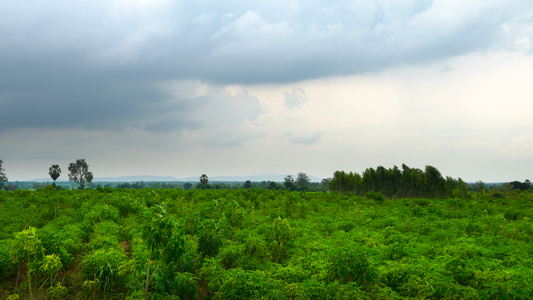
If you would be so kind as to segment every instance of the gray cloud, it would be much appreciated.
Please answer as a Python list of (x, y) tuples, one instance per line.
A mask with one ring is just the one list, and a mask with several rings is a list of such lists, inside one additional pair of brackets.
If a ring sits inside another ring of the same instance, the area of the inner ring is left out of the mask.
[(70, 56), (73, 64), (110, 71), (124, 70), (125, 65), (131, 73), (122, 76), (181, 78), (195, 78), (222, 83), (286, 82), (318, 77), (366, 72), (401, 64), (423, 62), (462, 54), (482, 49), (513, 47), (514, 40), (509, 42), (502, 27), (505, 23), (514, 28), (526, 27), (531, 22), (532, 2), (525, 0), (509, 2), (501, 0), (488, 2), (468, 1), (455, 2), (439, 1), (366, 1), (340, 2), (320, 1), (311, 5), (288, 1), (274, 1), (236, 2), (222, 6), (210, 1), (183, 4), (179, 2), (157, 2), (142, 7), (123, 1), (101, 1), (83, 2), (58, 1), (36, 5), (27, 1), (1, 4), (3, 33), (0, 37), (4, 46), (0, 48), (4, 63), (11, 61), (27, 64), (28, 58), (42, 61)]
[[(214, 1), (189, 2), (171, 1), (41, 1), (20, 0), (0, 2), (0, 128), (76, 128), (121, 130), (127, 128), (142, 129), (153, 132), (169, 132), (177, 130), (196, 130), (220, 124), (225, 128), (235, 127), (263, 112), (256, 98), (246, 94), (230, 95), (219, 90), (200, 97), (188, 97), (161, 87), (160, 83), (176, 80), (198, 80), (212, 87), (226, 84), (275, 83), (375, 71), (398, 65), (423, 63), (480, 50), (509, 49), (515, 47), (520, 39), (529, 36), (533, 4), (530, 0), (480, 2), (476, 1), (363, 1), (341, 2), (319, 1), (311, 5), (294, 1), (238, 1), (222, 5)], [(305, 95), (295, 90), (286, 94), (286, 106), (291, 109), (305, 101)]]

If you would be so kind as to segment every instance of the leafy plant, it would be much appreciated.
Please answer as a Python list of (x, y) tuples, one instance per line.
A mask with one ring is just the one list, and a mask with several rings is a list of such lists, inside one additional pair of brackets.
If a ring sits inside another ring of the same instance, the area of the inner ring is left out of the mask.
[(200, 256), (204, 258), (217, 256), (222, 246), (222, 240), (219, 233), (220, 228), (217, 223), (214, 222), (214, 220), (208, 220), (204, 225), (203, 232), (198, 241), (198, 246), (197, 251)]
[(27, 271), (29, 288), (30, 298), (33, 299), (32, 282), (32, 262), (39, 262), (43, 258), (44, 254), (44, 249), (40, 240), (36, 235), (36, 229), (33, 227), (29, 227), (29, 228), (20, 232), (15, 234), (15, 238), (12, 242), (11, 247), (12, 252), (14, 256), (14, 261), (20, 260), (27, 263)]
[(334, 250), (330, 258), (329, 275), (332, 280), (340, 280), (342, 283), (355, 282), (366, 287), (368, 287), (376, 282), (378, 275), (377, 270), (366, 251), (360, 248), (357, 248), (353, 246), (348, 246), (338, 250)]
[(270, 232), (270, 240), (274, 246), (274, 250), (272, 256), (274, 258), (274, 262), (278, 263), (280, 260), (286, 256), (287, 245), (288, 245), (291, 239), (291, 232), (292, 230), (288, 220), (280, 217), (274, 219)]
[(178, 224), (174, 217), (166, 213), (165, 209), (161, 206), (156, 205), (144, 211), (143, 214), (142, 236), (149, 253), (147, 264), (144, 292), (146, 300), (148, 294), (148, 290), (152, 280), (163, 266), (167, 266), (173, 263), (177, 263), (180, 259), (184, 251), (185, 245), (184, 239)]
[(119, 273), (119, 267), (127, 258), (123, 251), (111, 248), (109, 249), (99, 249), (85, 256), (82, 261), (82, 270), (84, 277), (88, 280), (87, 283), (91, 292), (95, 292), (95, 284), (97, 283), (99, 288), (98, 291), (104, 294), (116, 292), (122, 289), (124, 283), (123, 278)]
[(58, 282), (56, 284), (47, 289), (46, 296), (50, 299), (64, 299), (68, 292), (67, 288), (63, 286)]

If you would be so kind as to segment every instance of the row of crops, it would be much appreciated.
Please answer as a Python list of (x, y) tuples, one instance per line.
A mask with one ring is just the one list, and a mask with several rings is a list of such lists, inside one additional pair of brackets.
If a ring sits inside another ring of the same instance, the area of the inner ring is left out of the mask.
[(367, 198), (327, 192), (296, 192), (255, 189), (217, 190), (123, 190), (103, 189), (71, 191), (21, 190), (10, 192), (0, 191), (0, 299), (336, 299), (533, 299), (533, 195), (527, 192), (513, 193), (507, 198), (494, 198), (486, 194), (478, 194), (468, 199), (403, 199), (385, 200), (381, 197)]

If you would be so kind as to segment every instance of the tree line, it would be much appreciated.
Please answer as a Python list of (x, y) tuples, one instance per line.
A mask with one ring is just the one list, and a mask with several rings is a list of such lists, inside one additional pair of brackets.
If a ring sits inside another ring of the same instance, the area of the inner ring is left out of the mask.
[[(429, 165), (422, 170), (417, 168), (411, 168), (402, 163), (401, 169), (396, 166), (387, 169), (382, 166), (375, 168), (368, 168), (361, 174), (353, 172), (336, 171), (332, 178), (323, 179), (322, 182), (312, 182), (307, 174), (303, 172), (298, 172), (296, 178), (288, 174), (281, 183), (271, 181), (253, 182), (248, 180), (243, 183), (237, 182), (220, 182), (210, 183), (207, 174), (201, 174), (198, 183), (194, 185), (189, 182), (181, 184), (177, 183), (145, 182), (107, 184), (104, 188), (99, 184), (95, 188), (103, 188), (136, 189), (151, 188), (162, 189), (166, 188), (187, 190), (194, 189), (259, 189), (301, 191), (330, 191), (363, 196), (370, 196), (366, 193), (376, 193), (372, 196), (391, 198), (442, 198), (457, 197), (468, 198), (468, 192), (489, 192), (496, 197), (514, 190), (525, 191), (533, 189), (529, 180), (523, 182), (517, 181), (498, 184), (486, 184), (481, 181), (467, 184), (461, 178), (443, 177), (438, 169)], [(93, 176), (85, 159), (79, 159), (68, 165), (69, 175), (69, 181), (77, 183), (79, 189), (83, 189), (88, 186), (92, 187)], [(0, 159), (0, 189), (13, 190), (20, 188), (12, 183), (6, 186), (8, 179), (2, 166), (3, 161)], [(54, 182), (50, 188), (61, 189), (56, 186), (56, 181), (61, 175), (61, 168), (54, 164), (49, 169), (49, 174)], [(33, 188), (47, 188), (44, 184), (33, 183)]]
[[(68, 168), (69, 172), (68, 176), (70, 181), (72, 181), (78, 184), (79, 189), (84, 189), (86, 185), (90, 185), (94, 178), (92, 172), (89, 171), (89, 166), (85, 159), (77, 159), (76, 161), (69, 164)], [(49, 174), (53, 181), (53, 187), (56, 187), (56, 180), (61, 176), (62, 171), (59, 165), (55, 164), (49, 168)], [(8, 179), (5, 173), (5, 169), (3, 167), (3, 160), (0, 160), (0, 189), (4, 188), (5, 183), (7, 183)], [(5, 189), (11, 190), (15, 190), (16, 188), (12, 183)]]
[(355, 195), (364, 195), (370, 192), (381, 193), (384, 197), (391, 198), (437, 198), (460, 197), (467, 197), (468, 191), (468, 185), (460, 178), (456, 179), (449, 177), (444, 178), (438, 169), (429, 165), (423, 170), (416, 168), (411, 168), (403, 163), (401, 170), (396, 166), (387, 169), (382, 166), (375, 168), (367, 168), (361, 175), (353, 172), (336, 171), (330, 183), (330, 190), (342, 193), (351, 193)]

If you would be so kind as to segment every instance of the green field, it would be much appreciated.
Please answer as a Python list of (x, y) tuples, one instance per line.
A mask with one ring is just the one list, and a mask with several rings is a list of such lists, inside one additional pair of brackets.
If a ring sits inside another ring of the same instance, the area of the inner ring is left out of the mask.
[(469, 194), (468, 199), (385, 199), (368, 194), (367, 198), (328, 192), (295, 192), (257, 189), (211, 190), (122, 190), (105, 188), (96, 190), (57, 191), (37, 190), (0, 191), (0, 299), (144, 299), (145, 295), (151, 299), (471, 299), (533, 299), (533, 195), (529, 192), (514, 192), (496, 197), (488, 193)]

